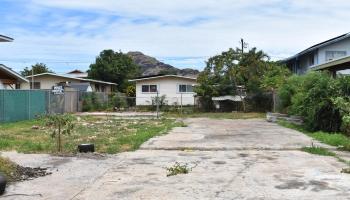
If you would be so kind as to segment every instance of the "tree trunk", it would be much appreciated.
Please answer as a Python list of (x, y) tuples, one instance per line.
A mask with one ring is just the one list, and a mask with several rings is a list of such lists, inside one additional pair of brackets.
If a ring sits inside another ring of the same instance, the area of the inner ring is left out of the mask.
[(61, 144), (61, 126), (59, 123), (58, 130), (58, 150), (60, 153), (62, 149)]

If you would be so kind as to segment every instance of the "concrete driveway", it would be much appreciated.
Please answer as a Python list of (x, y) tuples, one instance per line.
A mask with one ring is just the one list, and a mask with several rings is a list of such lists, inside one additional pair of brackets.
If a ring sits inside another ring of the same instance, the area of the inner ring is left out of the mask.
[[(310, 199), (314, 200), (333, 199), (350, 199), (350, 175), (339, 173), (345, 164), (338, 162), (335, 158), (318, 156), (298, 151), (302, 146), (321, 145), (301, 133), (259, 120), (225, 120), (203, 119), (187, 119), (188, 127), (176, 128), (168, 134), (160, 137), (154, 138), (143, 144), (140, 150), (101, 158), (85, 157), (64, 158), (45, 155), (38, 155), (30, 160), (31, 155), (26, 155), (11, 153), (3, 154), (21, 163), (33, 166), (45, 165), (52, 168), (52, 175), (16, 184), (10, 186), (7, 195), (19, 193), (27, 195), (9, 196), (2, 199), (151, 199), (244, 199), (248, 200), (271, 199), (281, 200), (286, 199)], [(186, 163), (193, 168), (189, 174), (167, 177), (165, 168), (171, 166), (176, 162)]]

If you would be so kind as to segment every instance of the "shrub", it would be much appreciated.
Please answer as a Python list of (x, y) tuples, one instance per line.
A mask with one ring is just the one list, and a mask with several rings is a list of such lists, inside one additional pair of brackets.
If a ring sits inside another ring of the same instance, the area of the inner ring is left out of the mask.
[(280, 89), (279, 96), (281, 100), (281, 104), (286, 109), (289, 114), (303, 116), (305, 123), (307, 129), (314, 131), (321, 130), (331, 132), (336, 132), (340, 130), (341, 122), (341, 116), (338, 108), (332, 103), (332, 98), (338, 94), (340, 90), (336, 83), (337, 81), (328, 74), (323, 72), (311, 72), (302, 76), (292, 76), (287, 81)]
[(119, 93), (116, 93), (116, 94), (112, 96), (112, 103), (113, 101), (112, 105), (117, 108), (124, 108), (128, 106), (128, 103), (126, 99), (126, 96)]
[(166, 99), (166, 95), (161, 95), (163, 96), (158, 96), (152, 97), (152, 106), (157, 106), (157, 102), (158, 104), (160, 109), (165, 106), (168, 105), (168, 101)]

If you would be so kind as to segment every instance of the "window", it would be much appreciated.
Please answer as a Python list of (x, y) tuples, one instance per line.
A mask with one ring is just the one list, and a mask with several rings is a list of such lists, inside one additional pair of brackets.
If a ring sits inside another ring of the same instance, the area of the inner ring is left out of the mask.
[(347, 52), (346, 54), (346, 51), (326, 51), (326, 61), (330, 61), (338, 58), (346, 56)]
[(152, 93), (156, 93), (157, 91), (157, 85), (142, 85), (142, 91), (143, 93), (147, 93), (151, 92)]
[(180, 84), (178, 90), (180, 93), (185, 93), (188, 92), (186, 93), (193, 92), (193, 86), (191, 85)]
[[(34, 83), (32, 82), (30, 82), (30, 89), (34, 89), (41, 89), (41, 85), (40, 82), (34, 82), (35, 83), (33, 84)], [(33, 87), (33, 86), (34, 84), (34, 88)]]

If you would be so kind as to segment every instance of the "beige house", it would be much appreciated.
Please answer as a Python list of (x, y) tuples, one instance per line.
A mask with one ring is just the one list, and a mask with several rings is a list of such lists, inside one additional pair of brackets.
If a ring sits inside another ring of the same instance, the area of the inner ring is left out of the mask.
[(70, 88), (81, 91), (90, 92), (110, 92), (115, 91), (117, 83), (106, 82), (92, 79), (74, 77), (66, 75), (60, 75), (53, 73), (41, 73), (43, 74), (38, 74), (31, 76), (26, 76), (29, 81), (28, 83), (23, 83), (20, 85), (20, 89), (51, 89), (55, 86), (62, 86), (66, 88)]
[(165, 99), (168, 105), (194, 105), (195, 101), (195, 94), (193, 91), (193, 87), (196, 83), (196, 78), (192, 77), (188, 77), (176, 75), (159, 75), (155, 76), (144, 77), (130, 80), (128, 81), (136, 83), (136, 105), (152, 105), (152, 98), (165, 95)]

